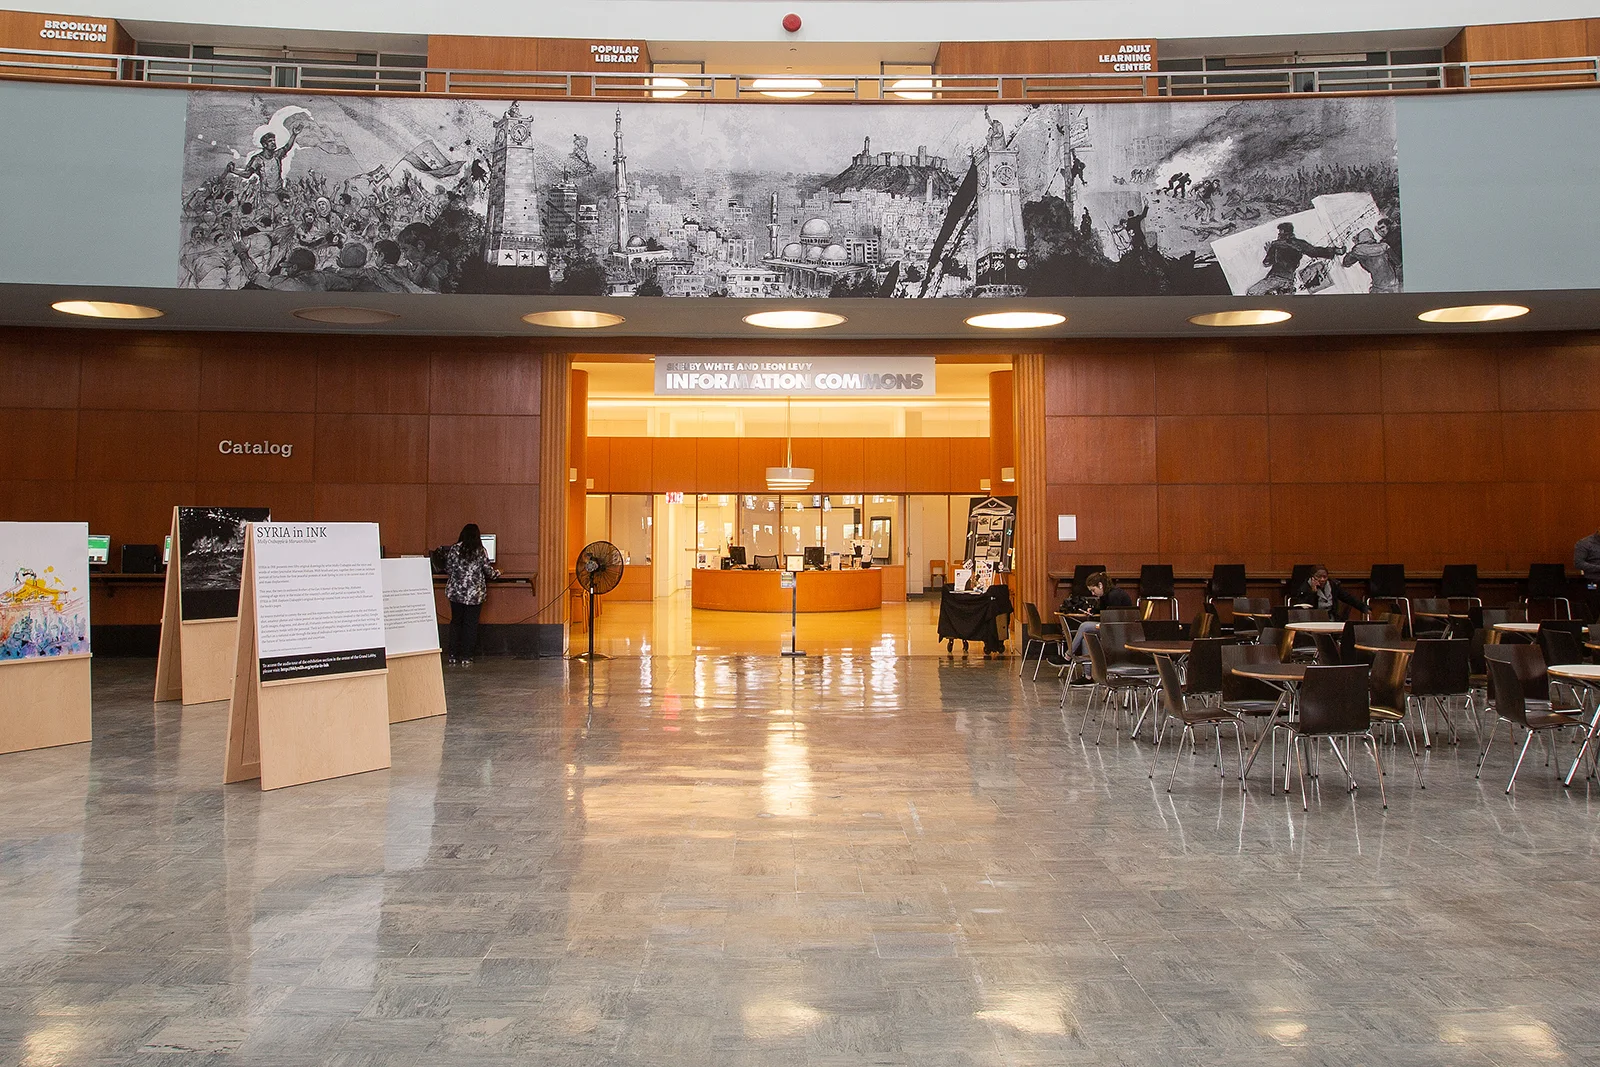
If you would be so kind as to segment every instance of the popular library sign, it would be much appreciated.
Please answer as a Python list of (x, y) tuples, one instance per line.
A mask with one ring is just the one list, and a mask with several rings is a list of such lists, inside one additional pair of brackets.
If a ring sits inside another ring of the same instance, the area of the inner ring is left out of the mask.
[(933, 357), (883, 357), (808, 359), (669, 359), (658, 357), (655, 363), (655, 396), (824, 396), (839, 397), (930, 396), (935, 393), (935, 361)]

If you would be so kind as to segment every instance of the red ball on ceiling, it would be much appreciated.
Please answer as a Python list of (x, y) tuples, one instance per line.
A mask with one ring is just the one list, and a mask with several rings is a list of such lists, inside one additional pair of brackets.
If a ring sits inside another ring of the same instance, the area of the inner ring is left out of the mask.
[(782, 26), (788, 32), (793, 33), (798, 31), (801, 27), (802, 21), (799, 15), (794, 13), (787, 13), (782, 20)]

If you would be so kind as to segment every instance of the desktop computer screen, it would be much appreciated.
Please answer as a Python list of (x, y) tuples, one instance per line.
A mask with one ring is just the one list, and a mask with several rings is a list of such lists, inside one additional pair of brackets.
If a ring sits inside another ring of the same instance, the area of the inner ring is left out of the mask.
[(481, 534), (481, 540), (488, 559), (491, 563), (495, 562), (497, 557), (497, 534)]
[(172, 542), (171, 534), (165, 536), (162, 558), (162, 563), (163, 567), (170, 566), (170, 561)]
[(804, 569), (805, 559), (804, 555), (786, 555), (784, 569), (791, 572), (795, 572)]
[(807, 568), (820, 570), (826, 567), (826, 557), (825, 550), (820, 546), (809, 546), (804, 549), (804, 563)]
[(727, 550), (727, 555), (731, 565), (738, 567), (742, 567), (746, 566), (747, 562), (746, 550), (744, 546), (729, 546)]
[(105, 566), (109, 561), (110, 535), (104, 535), (88, 534), (88, 561), (91, 566)]

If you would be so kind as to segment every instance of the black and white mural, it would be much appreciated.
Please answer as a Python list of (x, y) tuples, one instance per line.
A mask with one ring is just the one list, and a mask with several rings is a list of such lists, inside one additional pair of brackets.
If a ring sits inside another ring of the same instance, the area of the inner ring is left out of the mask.
[(776, 297), (939, 297), (1400, 292), (1403, 286), (1395, 116), (1390, 98), (1013, 105), (752, 105), (607, 104), (193, 92), (189, 99), (183, 185), (180, 287), (374, 292)]

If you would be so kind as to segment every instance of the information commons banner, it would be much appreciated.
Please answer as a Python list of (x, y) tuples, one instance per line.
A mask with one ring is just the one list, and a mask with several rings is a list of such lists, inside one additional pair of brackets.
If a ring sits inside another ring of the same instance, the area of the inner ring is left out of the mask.
[(309, 679), (384, 669), (386, 653), (383, 583), (378, 525), (368, 523), (283, 524), (263, 523), (254, 525), (254, 583), (260, 680), (264, 683)]

